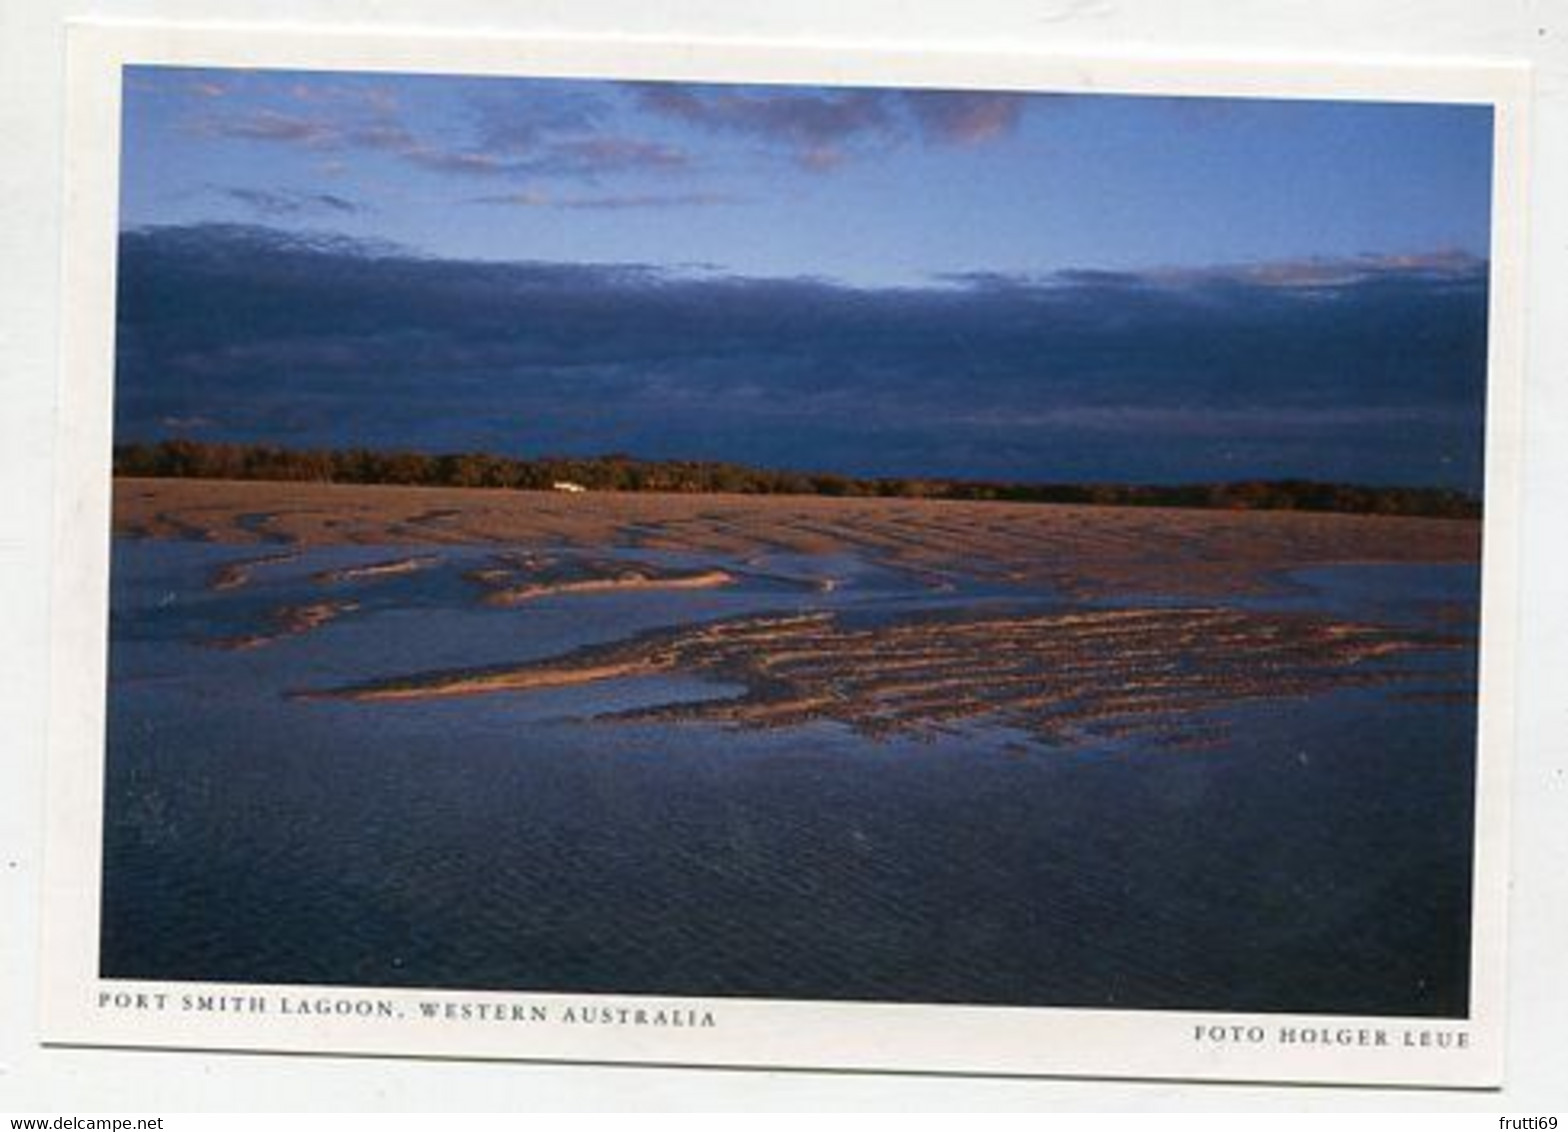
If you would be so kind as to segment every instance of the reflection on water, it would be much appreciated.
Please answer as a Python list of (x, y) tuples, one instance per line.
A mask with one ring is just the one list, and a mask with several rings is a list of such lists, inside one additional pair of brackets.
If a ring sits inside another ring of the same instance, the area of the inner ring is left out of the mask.
[[(1180, 753), (1127, 741), (1060, 747), (973, 725), (927, 740), (870, 740), (831, 723), (743, 733), (711, 725), (596, 722), (600, 713), (735, 694), (734, 687), (677, 673), (517, 695), (373, 704), (289, 699), (285, 693), (441, 668), (516, 663), (657, 629), (761, 613), (835, 609), (883, 619), (939, 606), (1066, 608), (1058, 595), (905, 574), (845, 555), (718, 562), (711, 556), (628, 554), (674, 570), (724, 567), (736, 580), (714, 589), (556, 595), (509, 608), (486, 607), (471, 576), (495, 551), (447, 546), (427, 568), (323, 580), (322, 575), (431, 551), (359, 546), (280, 555), (276, 548), (123, 540), (115, 544), (102, 973), (127, 978), (1366, 1014), (1463, 1015), (1466, 1006), (1475, 703), (1366, 687), (1228, 709), (1225, 743)], [(1473, 631), (1477, 574), (1469, 567), (1326, 568), (1294, 575), (1255, 602), (1449, 633)], [(351, 600), (336, 620), (247, 649), (215, 650), (211, 640), (264, 633), (279, 608)], [(1424, 661), (1441, 687), (1473, 681), (1473, 654), (1458, 649)], [(260, 558), (242, 584), (212, 587), (223, 567)]]

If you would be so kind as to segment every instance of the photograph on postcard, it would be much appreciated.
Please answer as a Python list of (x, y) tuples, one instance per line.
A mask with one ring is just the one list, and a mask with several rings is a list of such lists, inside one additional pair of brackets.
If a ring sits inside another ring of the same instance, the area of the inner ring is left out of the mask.
[(1483, 101), (1139, 93), (135, 63), (121, 70), (113, 343), (112, 527), (95, 978), (121, 984), (348, 988), (672, 1000), (904, 1005), (1463, 1023), (1472, 1016), (1483, 526), (1486, 515), (1495, 111)]

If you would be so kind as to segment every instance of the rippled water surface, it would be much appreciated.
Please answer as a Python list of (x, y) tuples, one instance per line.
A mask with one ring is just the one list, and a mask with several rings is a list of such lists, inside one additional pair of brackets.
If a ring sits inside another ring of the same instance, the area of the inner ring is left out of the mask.
[[(1466, 1011), (1474, 699), (1367, 688), (1235, 708), (1226, 742), (1193, 751), (1124, 742), (1055, 747), (975, 724), (930, 741), (867, 739), (831, 722), (753, 732), (700, 723), (636, 724), (591, 719), (605, 711), (734, 693), (723, 684), (676, 674), (533, 693), (387, 703), (307, 700), (288, 694), (424, 670), (521, 662), (654, 629), (761, 612), (834, 608), (890, 618), (915, 609), (1029, 605), (1057, 609), (1057, 596), (992, 585), (942, 588), (849, 557), (730, 562), (664, 557), (667, 567), (724, 565), (739, 581), (723, 589), (553, 596), (506, 609), (486, 608), (466, 575), (492, 551), (442, 547), (439, 566), (394, 577), (322, 583), (317, 572), (420, 553), (394, 547), (319, 549), (255, 567), (245, 586), (211, 588), (220, 566), (287, 548), (118, 540), (114, 560), (102, 967), (106, 977), (1215, 1010), (1451, 1015)], [(1473, 632), (1476, 571), (1459, 567), (1344, 567), (1299, 573), (1250, 603), (1450, 631)], [(266, 631), (278, 606), (329, 600), (354, 604), (324, 626), (250, 649), (216, 649), (210, 642)], [(1429, 662), (1436, 687), (1473, 680), (1473, 654), (1460, 648)]]

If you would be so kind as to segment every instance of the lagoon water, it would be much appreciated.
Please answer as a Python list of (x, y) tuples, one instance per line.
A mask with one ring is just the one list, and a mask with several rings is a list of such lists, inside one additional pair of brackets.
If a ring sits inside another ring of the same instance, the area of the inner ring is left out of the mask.
[[(293, 699), (287, 693), (433, 669), (517, 662), (660, 627), (763, 611), (834, 608), (889, 614), (933, 603), (1055, 602), (1053, 595), (971, 587), (936, 596), (913, 579), (849, 558), (730, 563), (741, 583), (720, 590), (553, 596), (504, 610), (480, 606), (464, 573), (492, 551), (443, 547), (440, 567), (404, 576), (321, 585), (315, 571), (397, 557), (399, 547), (322, 548), (257, 568), (247, 587), (210, 590), (213, 569), (266, 551), (191, 542), (117, 539), (114, 554), (101, 973), (117, 978), (1196, 1010), (1452, 1016), (1466, 1013), (1476, 703), (1373, 688), (1235, 707), (1225, 743), (1191, 751), (1112, 742), (1057, 748), (978, 726), (933, 740), (870, 740), (834, 723), (745, 732), (702, 723), (636, 724), (593, 720), (607, 710), (732, 693), (707, 679), (662, 677), (519, 695), (382, 703)], [(1436, 609), (1474, 610), (1477, 577), (1472, 567), (1329, 567), (1294, 576), (1257, 602), (1432, 627)], [(359, 607), (316, 630), (250, 650), (224, 651), (205, 642), (264, 628), (269, 609), (345, 596)], [(1474, 653), (1456, 649), (1430, 661), (1435, 687), (1474, 679)], [(827, 571), (845, 580), (829, 594), (809, 584)]]

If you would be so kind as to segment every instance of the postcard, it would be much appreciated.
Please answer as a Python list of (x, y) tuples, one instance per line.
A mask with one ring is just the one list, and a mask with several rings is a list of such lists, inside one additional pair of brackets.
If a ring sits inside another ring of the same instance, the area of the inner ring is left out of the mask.
[(50, 818), (42, 1036), (49, 1043), (679, 1064), (1487, 1087), (1501, 1082), (1526, 73), (1511, 67), (838, 51), (756, 45), (559, 41), (87, 24), (73, 27)]

